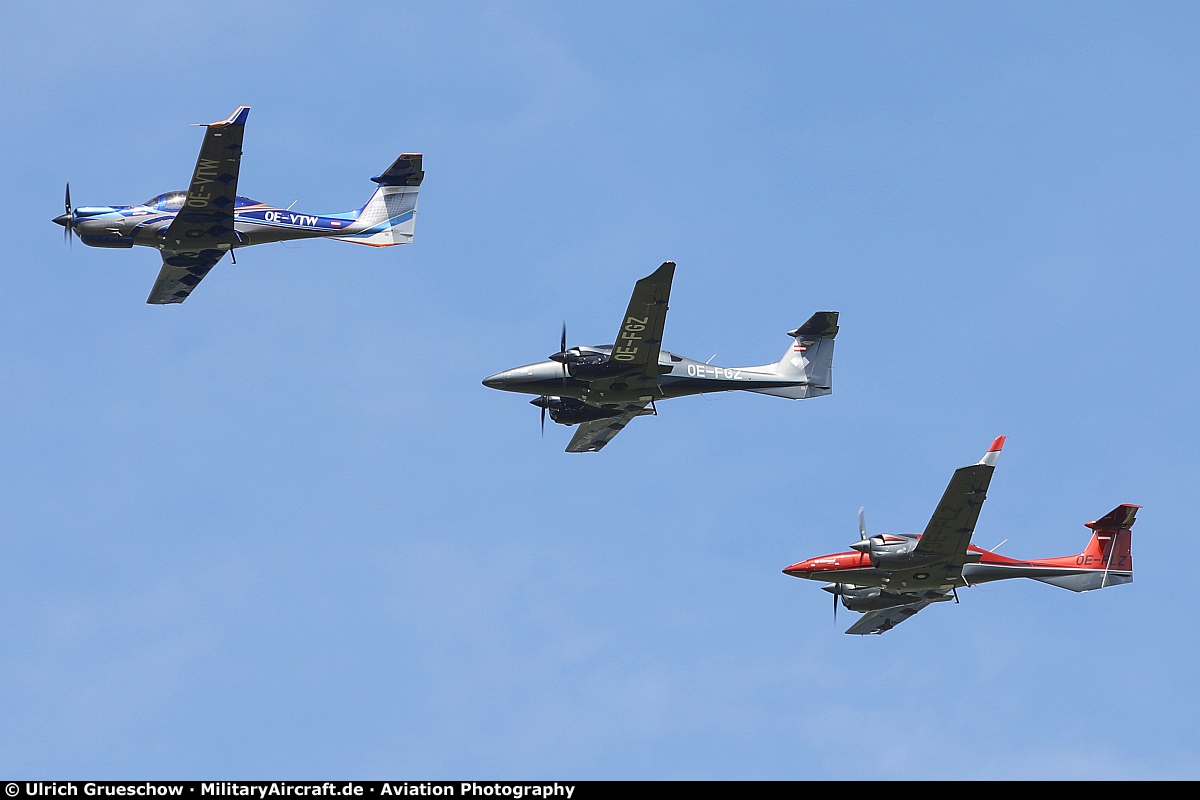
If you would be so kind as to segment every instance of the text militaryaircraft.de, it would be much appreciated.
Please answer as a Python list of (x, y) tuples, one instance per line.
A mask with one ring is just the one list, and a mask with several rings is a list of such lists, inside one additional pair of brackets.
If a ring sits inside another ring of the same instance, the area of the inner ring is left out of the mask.
[(379, 185), (365, 206), (357, 211), (327, 215), (310, 215), (272, 206), (236, 195), (244, 130), (250, 107), (242, 106), (226, 120), (208, 125), (189, 189), (161, 194), (139, 205), (72, 208), (68, 183), (65, 198), (66, 212), (53, 220), (64, 227), (66, 237), (74, 231), (85, 244), (98, 247), (130, 248), (137, 244), (159, 249), (164, 263), (147, 301), (152, 304), (182, 303), (225, 253), (244, 246), (321, 236), (378, 247), (409, 243), (413, 237), (418, 190), (424, 176), (421, 154), (403, 154), (379, 176), (371, 179)]
[(547, 410), (555, 423), (580, 426), (567, 446), (566, 452), (590, 452), (599, 451), (636, 416), (657, 413), (655, 400), (705, 393), (744, 390), (798, 400), (830, 394), (834, 339), (838, 331), (838, 312), (818, 312), (800, 327), (787, 333), (795, 339), (778, 363), (755, 367), (725, 368), (683, 357), (660, 349), (675, 265), (670, 260), (636, 284), (614, 344), (567, 348), (565, 323), (558, 352), (549, 356), (549, 360), (500, 372), (482, 381), (486, 387), (539, 396), (531, 403), (541, 408), (543, 429)]
[(932, 603), (958, 599), (956, 588), (1011, 578), (1028, 578), (1078, 592), (1133, 582), (1131, 531), (1138, 506), (1124, 503), (1097, 521), (1085, 523), (1094, 532), (1085, 550), (1078, 555), (1032, 560), (1011, 559), (969, 544), (1005, 438), (1000, 435), (978, 463), (957, 469), (923, 534), (883, 534), (867, 537), (862, 511), (859, 516), (860, 540), (852, 545), (853, 551), (804, 560), (782, 570), (790, 576), (832, 582), (821, 588), (833, 594), (835, 619), (839, 597), (848, 610), (865, 613), (846, 634), (882, 634)]

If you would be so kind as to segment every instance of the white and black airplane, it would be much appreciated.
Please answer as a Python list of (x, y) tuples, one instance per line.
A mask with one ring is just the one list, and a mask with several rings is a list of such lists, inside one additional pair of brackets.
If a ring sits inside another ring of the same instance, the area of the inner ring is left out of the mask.
[(834, 339), (838, 331), (838, 312), (817, 312), (800, 327), (787, 332), (793, 340), (779, 362), (761, 366), (728, 368), (686, 358), (660, 349), (675, 264), (669, 261), (637, 283), (613, 345), (567, 347), (565, 324), (559, 350), (545, 361), (500, 372), (482, 381), (490, 388), (539, 396), (530, 402), (542, 409), (542, 426), (547, 412), (555, 423), (579, 426), (565, 451), (570, 452), (598, 452), (636, 416), (657, 414), (656, 400), (706, 393), (741, 390), (798, 400), (830, 394)]

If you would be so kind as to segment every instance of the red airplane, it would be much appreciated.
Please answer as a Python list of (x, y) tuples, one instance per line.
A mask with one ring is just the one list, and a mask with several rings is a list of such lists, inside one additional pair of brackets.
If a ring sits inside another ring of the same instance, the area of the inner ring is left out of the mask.
[(1035, 560), (1015, 560), (969, 544), (1005, 438), (1000, 435), (978, 463), (957, 469), (923, 534), (880, 534), (867, 537), (862, 509), (859, 513), (860, 540), (851, 545), (852, 551), (803, 560), (782, 570), (793, 577), (830, 582), (822, 588), (833, 595), (835, 620), (839, 598), (847, 609), (865, 614), (845, 632), (859, 635), (884, 633), (932, 603), (953, 600), (958, 603), (957, 587), (1013, 578), (1029, 578), (1078, 592), (1083, 592), (1133, 582), (1131, 531), (1139, 505), (1122, 504), (1100, 519), (1084, 524), (1094, 532), (1085, 550), (1077, 555)]

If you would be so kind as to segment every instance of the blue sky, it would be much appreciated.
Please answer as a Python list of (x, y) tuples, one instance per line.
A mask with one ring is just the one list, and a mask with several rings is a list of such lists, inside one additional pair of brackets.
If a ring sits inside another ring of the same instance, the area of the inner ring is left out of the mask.
[[(1189, 3), (402, 4), (209, 4), (202, 7), (13, 6), (0, 33), (1, 201), (10, 221), (0, 288), (0, 773), (24, 777), (795, 778), (1197, 777), (1195, 566), (1187, 546), (1200, 481), (1196, 302), (1200, 12)], [(251, 104), (240, 193), (312, 213), (355, 209), (399, 152), (426, 153), (416, 243), (383, 251), (328, 242), (256, 247), (217, 268), (183, 306), (144, 305), (159, 264), (154, 252), (66, 248), (53, 224), (68, 178), (76, 204), (133, 203), (186, 184), (202, 134), (188, 124), (223, 119), (239, 104)], [(790, 330), (819, 308), (842, 311), (833, 397), (798, 403), (741, 393), (671, 401), (597, 455), (564, 455), (569, 430), (552, 425), (540, 439), (535, 407), (479, 385), (485, 375), (553, 353), (564, 318), (575, 344), (610, 341), (633, 283), (668, 258), (678, 263), (665, 347), (729, 365), (775, 361)], [(844, 637), (819, 586), (780, 574), (785, 565), (853, 542), (859, 505), (873, 531), (921, 531), (953, 468), (973, 462), (998, 433), (1009, 436), (975, 540), (1016, 557), (1079, 552), (1091, 520), (1122, 502), (1139, 503), (1133, 585), (1082, 595), (1027, 581), (976, 588), (880, 637)]]

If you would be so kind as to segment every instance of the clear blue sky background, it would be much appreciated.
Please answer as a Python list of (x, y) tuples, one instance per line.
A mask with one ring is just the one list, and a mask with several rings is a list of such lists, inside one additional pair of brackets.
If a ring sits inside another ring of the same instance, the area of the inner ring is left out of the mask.
[[(1199, 11), (1194, 3), (990, 3), (658, 4), (610, 3), (9, 5), (0, 35), (0, 201), (6, 220), (0, 301), (0, 774), (25, 777), (516, 777), (635, 778), (1200, 777), (1193, 532), (1197, 501)], [(77, 204), (133, 203), (186, 184), (202, 135), (188, 123), (223, 119), (239, 104), (251, 104), (240, 192), (307, 211), (345, 211), (366, 201), (373, 176), (405, 150), (427, 154), (415, 244), (386, 251), (327, 242), (257, 247), (219, 266), (182, 307), (143, 304), (159, 265), (154, 252), (66, 248), (54, 224), (67, 178)], [(527, 399), (482, 388), (483, 376), (553, 353), (564, 318), (575, 343), (610, 342), (633, 282), (668, 258), (679, 262), (665, 347), (732, 366), (777, 360), (790, 330), (819, 308), (842, 311), (833, 397), (798, 403), (742, 393), (671, 401), (595, 456), (563, 454), (570, 430), (550, 425), (543, 440)], [(976, 541), (1031, 558), (1081, 551), (1092, 520), (1122, 502), (1140, 503), (1134, 585), (1082, 595), (1027, 581), (969, 590), (881, 637), (845, 637), (818, 585), (781, 575), (783, 566), (851, 543), (862, 504), (871, 530), (921, 531), (953, 468), (973, 462), (997, 434), (1009, 435)]]

